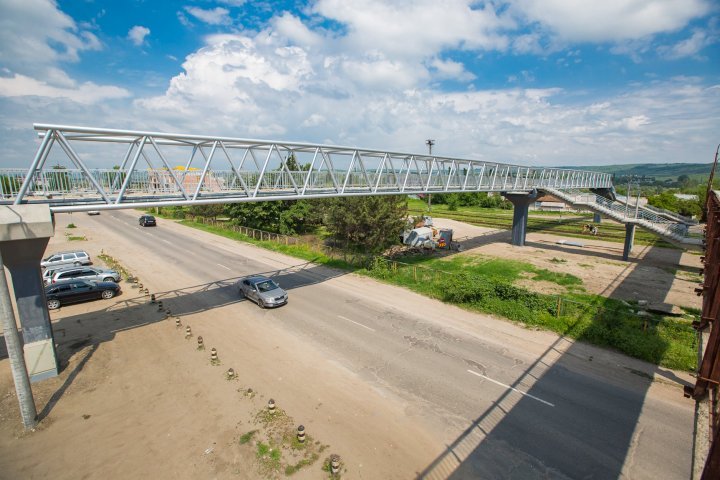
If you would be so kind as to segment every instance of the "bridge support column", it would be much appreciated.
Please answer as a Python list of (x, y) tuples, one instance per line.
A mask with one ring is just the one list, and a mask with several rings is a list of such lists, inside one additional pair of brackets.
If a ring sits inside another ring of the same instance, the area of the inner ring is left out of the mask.
[(525, 242), (529, 205), (535, 201), (538, 197), (538, 193), (535, 189), (532, 193), (522, 192), (523, 193), (509, 192), (503, 194), (506, 199), (512, 203), (514, 207), (513, 212), (512, 239), (511, 244), (517, 246), (524, 246)]
[(593, 220), (594, 223), (601, 223), (602, 218), (600, 213), (594, 213)]
[(41, 273), (40, 261), (49, 241), (54, 232), (54, 227), (48, 205), (14, 205), (12, 206), (0, 206), (0, 249), (3, 262), (11, 275), (19, 320), (22, 328), (24, 344), (24, 357), (29, 378), (33, 382), (56, 376), (58, 372), (58, 365), (50, 320)]
[(633, 246), (636, 226), (634, 223), (626, 223), (625, 226), (626, 232), (623, 251), (623, 260), (628, 260)]

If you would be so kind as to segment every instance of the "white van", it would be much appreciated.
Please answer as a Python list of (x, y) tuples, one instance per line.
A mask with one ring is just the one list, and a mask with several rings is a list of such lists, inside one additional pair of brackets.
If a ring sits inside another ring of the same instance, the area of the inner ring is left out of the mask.
[(88, 265), (92, 263), (89, 254), (84, 251), (71, 251), (69, 252), (61, 252), (53, 254), (46, 258), (41, 263), (42, 267), (60, 266), (61, 265), (75, 266)]

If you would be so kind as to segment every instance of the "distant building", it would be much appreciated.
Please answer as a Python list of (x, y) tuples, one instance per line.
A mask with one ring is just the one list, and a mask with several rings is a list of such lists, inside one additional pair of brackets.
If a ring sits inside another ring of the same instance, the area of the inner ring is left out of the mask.
[(692, 194), (685, 194), (675, 193), (674, 196), (679, 199), (681, 200), (685, 200), (696, 201), (699, 199), (698, 195)]
[(571, 210), (570, 206), (561, 200), (549, 194), (545, 194), (537, 198), (534, 207), (536, 210), (545, 211), (562, 211)]

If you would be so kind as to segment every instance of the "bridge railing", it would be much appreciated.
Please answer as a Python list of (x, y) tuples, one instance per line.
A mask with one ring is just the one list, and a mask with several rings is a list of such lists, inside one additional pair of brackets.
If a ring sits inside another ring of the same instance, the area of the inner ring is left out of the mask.
[(687, 224), (669, 219), (657, 213), (636, 204), (632, 204), (629, 202), (614, 201), (600, 195), (575, 189), (572, 189), (564, 192), (573, 198), (573, 203), (595, 204), (612, 212), (620, 218), (627, 220), (632, 220), (645, 222), (656, 229), (660, 229), (678, 236), (683, 237), (688, 236), (688, 228)]

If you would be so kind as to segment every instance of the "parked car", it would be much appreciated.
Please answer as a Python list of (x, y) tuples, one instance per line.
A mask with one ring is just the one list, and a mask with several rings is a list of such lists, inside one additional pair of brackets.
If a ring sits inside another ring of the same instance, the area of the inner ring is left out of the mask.
[(257, 303), (260, 308), (270, 307), (274, 307), (286, 304), (288, 301), (288, 296), (287, 292), (271, 279), (264, 276), (257, 275), (244, 278), (240, 282), (239, 293), (249, 299)]
[(67, 252), (61, 252), (50, 255), (41, 262), (41, 267), (47, 267), (65, 265), (72, 265), (79, 266), (92, 264), (91, 259), (88, 253), (84, 251), (69, 251)]
[(144, 227), (151, 226), (156, 226), (156, 220), (154, 216), (150, 215), (142, 215), (139, 219), (139, 225)]
[(76, 268), (63, 269), (56, 271), (51, 278), (50, 284), (61, 282), (67, 280), (74, 280), (79, 279), (96, 282), (100, 281), (105, 282), (119, 282), (121, 277), (117, 271), (92, 267), (74, 267)]
[(73, 269), (77, 269), (78, 267), (71, 265), (62, 265), (58, 266), (53, 266), (45, 268), (42, 274), (43, 284), (48, 285), (52, 283), (52, 279), (55, 273), (59, 271), (69, 270)]
[(109, 299), (120, 293), (120, 287), (117, 283), (111, 282), (91, 282), (83, 280), (74, 280), (46, 286), (45, 292), (47, 303), (49, 309), (57, 309), (62, 305), (80, 302), (102, 298)]

